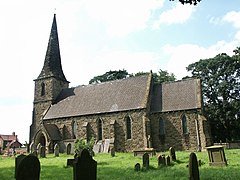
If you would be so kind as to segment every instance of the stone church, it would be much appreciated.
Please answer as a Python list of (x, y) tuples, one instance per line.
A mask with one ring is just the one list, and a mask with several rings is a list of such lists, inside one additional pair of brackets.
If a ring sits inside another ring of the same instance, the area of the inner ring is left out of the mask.
[(61, 152), (73, 152), (75, 139), (83, 139), (89, 141), (92, 137), (97, 143), (110, 139), (116, 151), (123, 152), (130, 152), (147, 148), (153, 148), (159, 151), (167, 150), (171, 146), (178, 150), (191, 150), (198, 151), (203, 149), (211, 143), (210, 138), (208, 122), (202, 113), (202, 104), (201, 83), (199, 79), (188, 79), (180, 81), (164, 83), (156, 86), (153, 82), (152, 72), (146, 75), (107, 82), (98, 84), (84, 85), (72, 88), (69, 88), (69, 82), (66, 78), (62, 69), (57, 27), (56, 20), (56, 16), (54, 15), (52, 26), (43, 68), (38, 77), (34, 80), (35, 84), (34, 100), (33, 105), (32, 123), (30, 127), (30, 143), (35, 148), (39, 143), (46, 148), (49, 153), (53, 152), (54, 144), (58, 144)]

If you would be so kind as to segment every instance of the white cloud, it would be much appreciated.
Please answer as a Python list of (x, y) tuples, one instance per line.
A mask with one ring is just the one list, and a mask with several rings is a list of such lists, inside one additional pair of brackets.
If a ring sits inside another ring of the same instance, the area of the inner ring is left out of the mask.
[(228, 21), (226, 22), (232, 23), (235, 28), (240, 28), (240, 11), (238, 12), (234, 11), (230, 11), (232, 12), (228, 12), (223, 18), (223, 21)]
[(215, 44), (211, 46), (206, 48), (198, 46), (199, 45), (189, 44), (184, 44), (176, 46), (166, 45), (164, 47), (164, 52), (169, 55), (170, 55), (170, 59), (168, 63), (167, 68), (168, 72), (174, 73), (177, 77), (177, 79), (180, 79), (188, 75), (192, 75), (188, 72), (187, 73), (186, 67), (190, 64), (198, 61), (201, 59), (205, 59), (215, 57), (217, 54), (222, 53), (226, 53), (229, 55), (233, 55), (233, 51), (239, 43), (238, 41), (227, 42), (223, 41), (220, 41)]
[(168, 25), (182, 23), (186, 22), (191, 16), (192, 14), (195, 10), (195, 6), (189, 5), (182, 5), (181, 3), (177, 3), (175, 7), (174, 8), (164, 12), (159, 16), (158, 20), (156, 20), (153, 24), (153, 29), (155, 29), (159, 28), (161, 24), (166, 24)]
[(114, 36), (118, 36), (122, 37), (134, 31), (139, 30), (146, 28), (146, 24), (151, 16), (152, 11), (159, 8), (163, 6), (164, 0), (121, 0), (122, 1), (105, 0), (97, 1), (93, 0), (85, 0), (85, 9), (90, 17), (95, 19), (101, 22), (106, 26), (108, 34)]

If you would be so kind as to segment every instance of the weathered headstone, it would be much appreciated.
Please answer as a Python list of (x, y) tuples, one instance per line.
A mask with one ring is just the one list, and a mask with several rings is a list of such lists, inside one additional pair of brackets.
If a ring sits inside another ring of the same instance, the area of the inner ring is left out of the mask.
[(165, 157), (164, 159), (162, 155), (159, 155), (158, 158), (158, 166), (160, 167), (161, 166), (165, 166), (166, 162), (165, 164)]
[(18, 167), (16, 176), (16, 180), (39, 180), (40, 176), (40, 163), (37, 157), (30, 155), (29, 155), (22, 159)]
[(144, 153), (143, 156), (143, 168), (144, 166), (147, 170), (149, 167), (149, 154), (148, 153)]
[(199, 174), (198, 162), (197, 159), (196, 154), (192, 152), (189, 157), (189, 168), (188, 166), (189, 170), (189, 180), (198, 180), (200, 179)]
[(37, 154), (40, 154), (40, 149), (42, 145), (40, 144), (42, 143), (39, 143), (36, 148), (37, 152)]
[(74, 159), (67, 159), (67, 166), (70, 167), (68, 166), (73, 167), (75, 161), (76, 163), (76, 160)]
[(135, 172), (136, 171), (140, 171), (140, 167), (141, 169), (140, 164), (141, 163), (136, 163), (134, 167)]
[(227, 166), (227, 161), (225, 155), (223, 146), (211, 146), (206, 148), (208, 152), (209, 160), (209, 165), (212, 166)]
[(94, 144), (93, 149), (94, 153), (99, 153), (100, 151), (100, 147), (101, 145), (97, 143), (98, 144)]
[(169, 150), (170, 157), (172, 161), (176, 161), (176, 153), (174, 148), (172, 147), (170, 147)]
[(22, 154), (18, 156), (15, 158), (15, 173), (14, 177), (16, 177), (18, 167), (20, 163), (23, 159), (24, 158), (27, 156)]
[(59, 145), (57, 144), (55, 144), (54, 149), (54, 153), (55, 157), (59, 157)]
[(170, 161), (170, 156), (167, 156), (166, 159), (166, 165), (169, 166), (170, 166), (171, 160)]
[(115, 148), (113, 146), (110, 150), (111, 156), (114, 157), (115, 157)]
[(45, 158), (46, 156), (46, 151), (45, 146), (41, 146), (40, 149), (40, 156), (41, 158)]
[(87, 149), (83, 149), (80, 156), (77, 158), (77, 162), (75, 164), (74, 162), (73, 170), (73, 174), (74, 180), (96, 180), (97, 178), (97, 162), (91, 158), (93, 157), (91, 155), (90, 157), (89, 151)]
[(30, 145), (30, 153), (33, 153), (36, 149), (36, 147), (33, 141)]
[(71, 146), (70, 142), (67, 146), (67, 154), (69, 155), (71, 152)]
[(36, 150), (31, 153), (33, 156), (39, 157), (38, 156), (38, 154)]
[(104, 153), (108, 153), (109, 152), (110, 140), (111, 139), (105, 139), (104, 146)]

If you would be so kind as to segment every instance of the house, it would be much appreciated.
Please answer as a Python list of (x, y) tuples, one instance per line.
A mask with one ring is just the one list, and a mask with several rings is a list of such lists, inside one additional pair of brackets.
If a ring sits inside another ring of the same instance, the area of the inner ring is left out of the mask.
[(4, 150), (6, 148), (14, 148), (12, 147), (18, 148), (22, 146), (22, 144), (18, 141), (17, 134), (16, 136), (15, 132), (13, 132), (12, 135), (4, 135), (0, 134), (0, 149)]
[(199, 151), (211, 144), (211, 139), (208, 122), (204, 116), (202, 110), (203, 106), (202, 101), (201, 83), (199, 79), (189, 79), (157, 85), (153, 83), (152, 73), (145, 75), (97, 84), (80, 86), (69, 89), (69, 82), (64, 75), (61, 63), (57, 26), (56, 19), (56, 15), (54, 15), (46, 54), (43, 67), (35, 82), (32, 122), (30, 129), (30, 138), (31, 148), (35, 149), (40, 144), (46, 147), (49, 153), (53, 152), (55, 144), (59, 144), (61, 152), (73, 152), (74, 143), (76, 139), (84, 139), (88, 141), (93, 138), (98, 142), (102, 142), (110, 139), (116, 151), (125, 152), (130, 152), (138, 149), (153, 148), (160, 151), (166, 150), (171, 146), (178, 150), (192, 150)]

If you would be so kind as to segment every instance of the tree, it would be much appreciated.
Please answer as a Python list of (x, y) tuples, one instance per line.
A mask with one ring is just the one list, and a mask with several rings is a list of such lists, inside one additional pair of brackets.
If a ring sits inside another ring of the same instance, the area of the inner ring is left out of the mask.
[[(159, 73), (152, 73), (153, 78), (154, 82), (154, 84), (160, 84), (164, 82), (172, 82), (176, 80), (176, 78), (174, 74), (173, 73), (169, 73), (166, 71), (160, 69), (158, 72)], [(148, 74), (147, 72), (139, 72), (135, 74), (130, 75), (133, 76), (137, 76), (141, 75)]]
[(205, 109), (204, 110), (210, 122), (211, 129), (214, 141), (221, 141), (229, 140), (240, 139), (239, 128), (240, 130), (240, 120), (238, 115), (239, 113), (240, 105), (239, 101), (240, 99), (239, 95), (240, 89), (240, 50), (238, 47), (235, 51), (235, 55), (231, 57), (224, 53), (216, 56), (214, 58), (204, 59), (189, 65), (186, 70), (191, 71), (193, 77), (199, 77), (202, 81), (202, 89)]
[[(179, 2), (181, 2), (184, 6), (184, 4), (188, 4), (193, 5), (191, 4), (196, 5), (198, 4), (196, 3), (198, 3), (202, 0), (179, 0)], [(171, 1), (175, 1), (173, 0), (168, 0)]]
[(127, 71), (123, 69), (124, 70), (112, 71), (111, 70), (102, 75), (96, 76), (89, 81), (89, 84), (93, 84), (109, 81), (121, 79), (125, 79), (125, 78), (129, 77), (129, 75)]

